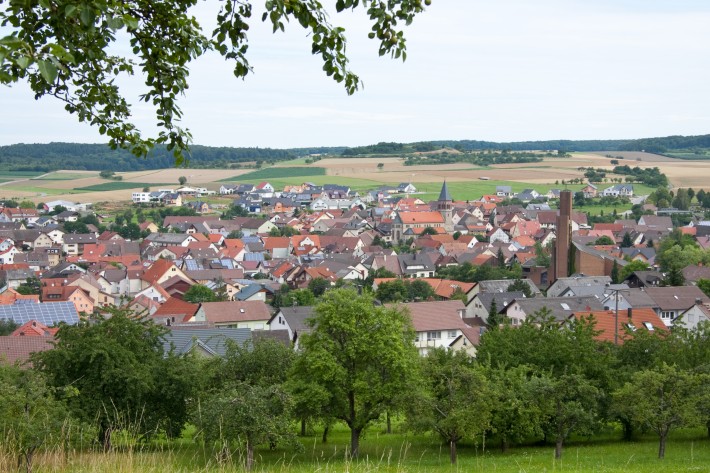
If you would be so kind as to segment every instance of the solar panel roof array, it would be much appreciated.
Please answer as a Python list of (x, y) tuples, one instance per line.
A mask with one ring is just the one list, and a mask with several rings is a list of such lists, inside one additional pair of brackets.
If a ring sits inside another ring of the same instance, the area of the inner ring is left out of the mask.
[(35, 320), (49, 327), (56, 325), (62, 322), (72, 325), (79, 323), (79, 317), (75, 305), (71, 302), (53, 302), (49, 303), (36, 303), (32, 304), (24, 303), (8, 305), (0, 305), (0, 320), (12, 320), (17, 324), (22, 325), (32, 320)]

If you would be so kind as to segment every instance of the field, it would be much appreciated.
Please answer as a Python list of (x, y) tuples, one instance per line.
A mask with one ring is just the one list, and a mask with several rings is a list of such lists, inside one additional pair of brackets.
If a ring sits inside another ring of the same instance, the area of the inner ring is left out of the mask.
[[(300, 440), (304, 450), (299, 454), (292, 449), (278, 448), (271, 450), (265, 448), (257, 449), (255, 471), (266, 472), (310, 473), (314, 472), (351, 473), (394, 472), (401, 473), (502, 472), (662, 472), (707, 471), (710, 460), (710, 440), (700, 431), (684, 431), (671, 436), (664, 461), (657, 459), (657, 442), (655, 437), (649, 436), (633, 442), (619, 441), (618, 432), (611, 432), (592, 440), (574, 439), (566, 446), (561, 460), (554, 460), (553, 445), (516, 447), (503, 454), (495, 444), (484, 445), (481, 438), (477, 445), (462, 443), (459, 447), (458, 464), (450, 466), (447, 445), (440, 445), (436, 437), (403, 433), (384, 434), (380, 425), (367, 432), (361, 443), (361, 458), (352, 462), (346, 458), (348, 432), (342, 427), (336, 429), (329, 438), (329, 444), (321, 444), (318, 432)], [(36, 471), (61, 473), (78, 471), (135, 473), (142, 472), (231, 472), (244, 471), (239, 465), (240, 458), (237, 451), (231, 463), (219, 464), (211, 449), (195, 444), (188, 438), (168, 444), (156, 442), (117, 449), (108, 453), (81, 451), (60, 452), (38, 457)], [(17, 459), (0, 453), (0, 471), (14, 471)]]
[(104, 183), (81, 187), (76, 188), (73, 190), (82, 191), (96, 192), (111, 191), (133, 189), (155, 186), (160, 184), (122, 181), (109, 181)]
[[(425, 200), (436, 199), (442, 183), (446, 179), (454, 199), (471, 200), (494, 191), (497, 185), (509, 185), (516, 191), (531, 187), (544, 194), (551, 188), (565, 188), (560, 182), (583, 177), (582, 168), (590, 167), (601, 168), (611, 171), (610, 155), (622, 165), (646, 167), (659, 167), (676, 187), (710, 188), (707, 178), (710, 174), (710, 161), (692, 161), (639, 152), (601, 152), (596, 153), (575, 153), (569, 158), (545, 158), (542, 163), (510, 164), (481, 167), (463, 163), (429, 166), (403, 166), (403, 158), (389, 157), (343, 158), (324, 158), (311, 165), (307, 165), (304, 158), (279, 163), (274, 166), (258, 170), (238, 169), (182, 169), (178, 168), (120, 173), (123, 181), (110, 181), (100, 178), (95, 171), (59, 171), (42, 175), (38, 173), (0, 173), (0, 198), (30, 199), (36, 202), (44, 201), (48, 197), (94, 203), (109, 201), (129, 200), (133, 190), (148, 187), (177, 188), (180, 176), (186, 177), (188, 185), (203, 186), (212, 190), (218, 190), (222, 181), (256, 183), (267, 180), (277, 189), (307, 181), (317, 184), (337, 183), (347, 185), (360, 193), (384, 185), (395, 186), (402, 182), (412, 182), (422, 191), (421, 198)], [(636, 193), (642, 195), (650, 193), (653, 189), (635, 184)], [(567, 185), (570, 190), (579, 190), (580, 185)], [(611, 184), (600, 184), (600, 189)], [(617, 208), (619, 212), (627, 209)]]
[(297, 167), (272, 167), (250, 172), (234, 177), (221, 180), (228, 182), (233, 181), (248, 182), (256, 180), (271, 180), (285, 178), (324, 176), (326, 173), (324, 168), (320, 167)]

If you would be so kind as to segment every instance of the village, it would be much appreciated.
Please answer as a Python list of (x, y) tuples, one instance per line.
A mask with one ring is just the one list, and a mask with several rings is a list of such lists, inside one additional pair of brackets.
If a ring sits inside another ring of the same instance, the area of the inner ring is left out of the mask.
[[(629, 330), (665, 331), (676, 323), (691, 329), (710, 317), (710, 300), (697, 283), (710, 278), (710, 269), (699, 263), (680, 268), (679, 282), (671, 282), (655, 258), (660, 242), (676, 233), (691, 239), (703, 250), (710, 248), (710, 222), (697, 219), (676, 230), (670, 216), (657, 215), (655, 206), (647, 204), (638, 220), (621, 215), (612, 223), (588, 223), (588, 214), (572, 209), (571, 193), (553, 189), (541, 193), (532, 188), (514, 194), (508, 186), (498, 186), (495, 193), (473, 201), (457, 201), (443, 181), (438, 199), (429, 203), (418, 198), (415, 184), (405, 183), (360, 194), (341, 184), (305, 184), (276, 189), (270, 184), (223, 184), (217, 189), (185, 186), (132, 193), (133, 209), (144, 217), (137, 223), (115, 219), (111, 226), (102, 225), (91, 204), (51, 200), (34, 209), (7, 206), (0, 213), (0, 319), (13, 324), (13, 332), (0, 338), (0, 354), (8, 362), (25, 361), (32, 352), (50, 349), (59, 323), (75, 324), (106, 307), (123, 307), (168, 327), (180, 353), (200, 350), (213, 357), (228, 338), (240, 343), (252, 337), (269, 336), (296, 347), (319, 296), (329, 288), (347, 286), (374, 293), (381, 303), (399, 303), (408, 308), (420, 355), (438, 346), (475, 355), (480, 336), (493, 322), (516, 326), (545, 306), (560, 324), (593, 314), (599, 325), (598, 339), (622, 343)], [(602, 195), (633, 197), (633, 184), (614, 185), (604, 189), (589, 184), (580, 191), (587, 197)], [(200, 198), (217, 195), (234, 197), (231, 205), (222, 215)], [(156, 220), (150, 209), (188, 209)], [(570, 201), (565, 216), (560, 204), (561, 195)], [(137, 227), (137, 234), (123, 231), (128, 226)]]

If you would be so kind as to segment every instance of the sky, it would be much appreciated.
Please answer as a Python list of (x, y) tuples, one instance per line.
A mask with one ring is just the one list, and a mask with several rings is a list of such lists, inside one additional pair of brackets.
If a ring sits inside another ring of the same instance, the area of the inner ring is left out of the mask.
[[(350, 68), (361, 77), (365, 87), (348, 97), (343, 86), (326, 77), (319, 57), (310, 55), (310, 39), (297, 22), (286, 25), (286, 33), (272, 34), (256, 12), (250, 32), (249, 60), (255, 71), (244, 80), (233, 78), (230, 65), (214, 52), (192, 63), (189, 89), (180, 102), (185, 116), (182, 125), (192, 132), (196, 145), (287, 148), (297, 147), (366, 145), (382, 141), (406, 142), (451, 139), (506, 141), (562, 139), (617, 139), (710, 133), (710, 2), (702, 0), (436, 0), (406, 28), (408, 55), (406, 62), (377, 55), (377, 42), (366, 38), (370, 28), (364, 9), (330, 16), (332, 23), (346, 27)], [(49, 97), (36, 101), (25, 83), (0, 89), (0, 145), (60, 141), (95, 143), (105, 141), (98, 131), (66, 113), (59, 102)], [(148, 135), (155, 133), (153, 110), (137, 101), (142, 81), (138, 78), (121, 83), (130, 103), (134, 104), (134, 122)], [(217, 2), (208, 0), (198, 5), (195, 15), (209, 29)]]

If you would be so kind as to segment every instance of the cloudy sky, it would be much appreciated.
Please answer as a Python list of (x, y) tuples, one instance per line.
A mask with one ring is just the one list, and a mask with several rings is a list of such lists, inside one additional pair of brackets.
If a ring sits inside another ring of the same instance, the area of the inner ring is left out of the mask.
[[(472, 139), (502, 141), (559, 139), (632, 138), (681, 134), (710, 134), (710, 1), (696, 0), (433, 0), (432, 5), (407, 29), (408, 61), (377, 57), (377, 43), (366, 38), (369, 28), (364, 10), (332, 16), (332, 22), (346, 27), (351, 68), (360, 75), (365, 87), (353, 96), (323, 74), (318, 57), (311, 56), (309, 39), (297, 23), (287, 25), (287, 32), (274, 34), (257, 20), (251, 30), (250, 60), (255, 72), (244, 80), (234, 79), (230, 66), (215, 54), (202, 58), (191, 66), (191, 87), (181, 103), (185, 116), (183, 124), (191, 130), (196, 143), (205, 145), (279, 147), (361, 145), (384, 141), (404, 142), (441, 139)], [(0, 144), (60, 141), (103, 142), (97, 131), (66, 114), (60, 104), (50, 98), (35, 101), (26, 84), (0, 90)], [(138, 106), (134, 109), (135, 121), (146, 133), (152, 133), (152, 110)], [(217, 2), (211, 0), (201, 4), (195, 14), (207, 25)], [(126, 83), (125, 94), (135, 103), (141, 81)]]

